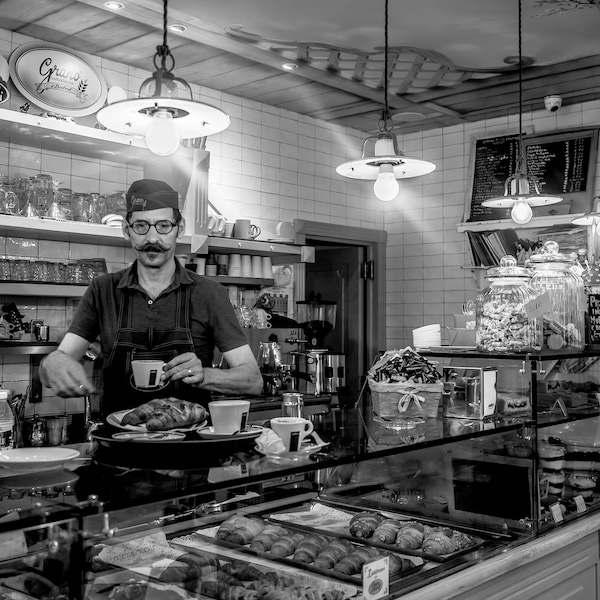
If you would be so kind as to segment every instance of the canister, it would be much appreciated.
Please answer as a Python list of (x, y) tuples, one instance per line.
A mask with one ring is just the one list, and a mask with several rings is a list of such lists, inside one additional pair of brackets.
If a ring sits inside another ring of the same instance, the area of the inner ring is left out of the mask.
[(501, 259), (500, 266), (488, 269), (486, 276), (491, 284), (476, 300), (476, 342), (478, 350), (498, 352), (512, 352), (539, 351), (541, 347), (541, 339), (542, 327), (541, 318), (528, 315), (527, 304), (537, 297), (537, 293), (529, 284), (531, 273), (529, 269), (517, 265), (516, 259), (509, 255)]
[(303, 396), (301, 393), (289, 392), (283, 394), (282, 401), (282, 410), (281, 415), (285, 417), (303, 417), (303, 406), (304, 408)]
[(584, 324), (585, 294), (583, 280), (580, 274), (576, 255), (560, 253), (558, 243), (549, 240), (545, 242), (542, 251), (531, 256), (527, 264), (532, 268), (531, 286), (538, 295), (547, 294), (548, 300), (548, 308), (543, 314), (543, 349), (558, 350), (562, 349), (577, 350), (583, 350), (585, 345)]

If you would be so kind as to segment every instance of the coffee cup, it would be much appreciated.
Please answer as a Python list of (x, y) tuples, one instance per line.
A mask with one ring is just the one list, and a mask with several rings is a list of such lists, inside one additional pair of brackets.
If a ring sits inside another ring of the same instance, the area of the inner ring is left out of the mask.
[(209, 402), (208, 408), (212, 423), (214, 433), (225, 434), (233, 434), (242, 431), (246, 428), (250, 407), (250, 402), (243, 400), (221, 400)]
[(312, 422), (306, 419), (298, 417), (277, 417), (270, 420), (271, 428), (282, 440), (287, 452), (295, 452), (299, 450), (304, 439), (313, 432), (313, 426)]
[(166, 363), (161, 360), (156, 360), (150, 359), (148, 360), (135, 360), (131, 361), (134, 382), (136, 388), (155, 388), (161, 385), (160, 379), (163, 372), (163, 368)]
[(255, 239), (261, 233), (261, 229), (257, 226), (251, 223), (250, 219), (237, 219), (235, 223), (233, 234), (236, 239), (251, 240)]

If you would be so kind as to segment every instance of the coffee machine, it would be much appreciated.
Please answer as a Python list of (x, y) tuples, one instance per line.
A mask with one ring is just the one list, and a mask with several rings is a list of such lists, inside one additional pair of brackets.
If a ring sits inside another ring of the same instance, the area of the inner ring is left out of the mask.
[(296, 302), (297, 310), (297, 319), (299, 326), (304, 332), (305, 339), (297, 341), (303, 348), (290, 353), (293, 358), (292, 378), (296, 389), (303, 393), (316, 396), (336, 393), (339, 388), (345, 386), (345, 356), (340, 353), (330, 351), (324, 347), (324, 339), (335, 327), (337, 304), (331, 301), (313, 300)]

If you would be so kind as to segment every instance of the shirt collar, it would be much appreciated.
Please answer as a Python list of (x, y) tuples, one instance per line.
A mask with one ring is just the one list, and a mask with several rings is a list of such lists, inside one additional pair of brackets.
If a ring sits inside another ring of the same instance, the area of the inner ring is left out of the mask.
[[(137, 259), (129, 267), (125, 269), (124, 274), (117, 286), (118, 289), (130, 288), (138, 285), (137, 266)], [(176, 268), (173, 282), (169, 288), (170, 289), (176, 288), (180, 285), (189, 285), (193, 283), (193, 281), (188, 272), (175, 258)]]

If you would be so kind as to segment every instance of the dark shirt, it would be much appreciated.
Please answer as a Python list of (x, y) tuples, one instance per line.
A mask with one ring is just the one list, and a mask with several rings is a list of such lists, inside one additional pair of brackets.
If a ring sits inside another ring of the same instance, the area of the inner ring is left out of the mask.
[(225, 288), (216, 282), (185, 269), (177, 262), (173, 283), (153, 301), (148, 296), (138, 283), (136, 261), (128, 268), (119, 272), (95, 277), (86, 291), (68, 331), (93, 342), (99, 335), (104, 359), (109, 355), (118, 330), (119, 298), (118, 289), (133, 294), (132, 327), (136, 329), (145, 329), (151, 326), (157, 329), (175, 328), (176, 302), (176, 289), (181, 285), (191, 286), (190, 325), (195, 351), (205, 367), (211, 367), (215, 345), (222, 353), (247, 344), (246, 336), (239, 325)]

